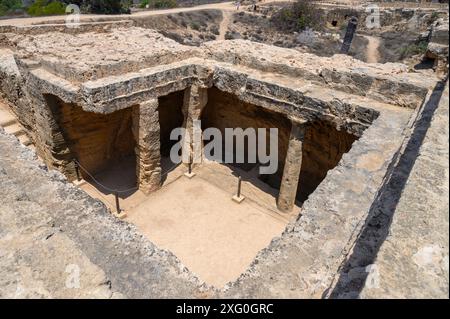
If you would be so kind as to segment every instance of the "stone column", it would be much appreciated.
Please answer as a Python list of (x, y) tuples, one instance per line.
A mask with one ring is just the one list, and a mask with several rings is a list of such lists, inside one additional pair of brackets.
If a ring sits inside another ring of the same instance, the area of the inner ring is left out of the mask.
[(208, 98), (207, 95), (207, 88), (201, 87), (197, 84), (194, 84), (185, 90), (183, 103), (184, 123), (185, 128), (190, 135), (190, 140), (187, 140), (184, 149), (188, 151), (187, 159), (192, 154), (193, 163), (201, 163), (203, 146), (201, 136), (201, 127), (195, 126), (193, 122), (200, 120), (202, 110), (206, 106)]
[(135, 138), (136, 144), (135, 150), (137, 163), (136, 168), (137, 179), (140, 190), (147, 194), (160, 188), (161, 184), (161, 174), (160, 135), (160, 129), (158, 109), (158, 99), (152, 99), (137, 106), (133, 107), (133, 134)]
[(293, 209), (295, 202), (302, 163), (302, 152), (305, 133), (305, 122), (301, 123), (292, 121), (292, 125), (289, 142), (284, 168), (277, 204), (279, 210), (283, 212), (289, 212)]

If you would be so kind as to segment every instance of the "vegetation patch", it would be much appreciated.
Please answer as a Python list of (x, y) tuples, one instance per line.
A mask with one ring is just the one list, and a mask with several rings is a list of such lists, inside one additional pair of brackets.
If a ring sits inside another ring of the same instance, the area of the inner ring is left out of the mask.
[(83, 13), (84, 12), (99, 14), (111, 14), (130, 13), (130, 9), (132, 2), (131, 0), (82, 0), (74, 1), (72, 0), (71, 4), (72, 3), (79, 5), (82, 9)]
[(1, 16), (13, 13), (17, 10), (20, 10), (22, 7), (22, 1), (20, 0), (1, 0), (0, 3), (0, 16)]
[(280, 30), (292, 32), (297, 32), (305, 30), (307, 28), (312, 28), (317, 30), (322, 28), (321, 21), (324, 21), (324, 12), (319, 8), (314, 0), (298, 0), (282, 8), (272, 15), (271, 19), (271, 23)]
[(54, 15), (58, 15), (65, 14), (65, 11), (66, 5), (58, 1), (37, 0), (27, 8), (27, 13), (31, 16), (39, 16)]
[[(24, 5), (25, 2), (18, 0), (0, 0), (0, 16), (22, 13), (26, 13), (31, 16), (40, 16), (61, 15), (66, 13), (66, 7), (70, 4), (74, 4), (80, 7), (81, 12), (85, 13), (108, 14), (117, 14), (130, 13), (130, 8), (132, 4), (132, 0), (37, 0), (33, 1), (27, 5)], [(174, 0), (155, 0), (154, 2), (162, 3), (171, 2), (177, 2)]]
[(401, 59), (403, 59), (419, 54), (423, 54), (427, 51), (428, 43), (425, 41), (419, 41), (421, 42), (411, 44), (403, 47), (400, 51)]
[(177, 1), (175, 0), (141, 0), (140, 7), (143, 8), (173, 8), (177, 6)]

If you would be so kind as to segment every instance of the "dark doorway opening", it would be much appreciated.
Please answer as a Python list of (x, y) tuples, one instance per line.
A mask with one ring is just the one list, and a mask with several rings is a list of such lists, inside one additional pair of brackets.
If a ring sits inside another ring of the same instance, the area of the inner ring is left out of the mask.
[(169, 94), (158, 99), (158, 108), (160, 128), (160, 148), (161, 158), (162, 180), (163, 181), (167, 178), (167, 173), (173, 170), (177, 165), (170, 160), (170, 152), (172, 148), (178, 141), (169, 139), (173, 129), (182, 127), (184, 120), (183, 110), (184, 90), (182, 91), (177, 91)]

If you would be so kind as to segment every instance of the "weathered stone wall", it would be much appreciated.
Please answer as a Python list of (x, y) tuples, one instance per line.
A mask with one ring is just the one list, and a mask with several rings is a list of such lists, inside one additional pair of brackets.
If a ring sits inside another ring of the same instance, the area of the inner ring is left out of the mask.
[[(55, 32), (32, 35), (33, 41), (31, 45), (27, 36), (20, 36), (16, 42), (16, 53), (23, 57), (29, 58), (34, 50), (47, 50), (40, 60), (35, 60), (48, 72), (61, 75), (67, 80), (76, 83), (101, 79), (111, 75), (121, 75), (141, 70), (147, 67), (163, 65), (177, 61), (181, 61), (199, 55), (200, 51), (196, 48), (188, 46), (183, 46), (153, 30), (131, 27), (121, 27), (113, 28), (109, 26), (102, 32), (93, 31), (78, 33)], [(46, 41), (50, 33), (55, 38), (50, 42)], [(69, 42), (74, 46), (59, 45), (65, 42)], [(50, 52), (55, 48), (55, 44), (59, 46), (58, 51)]]
[(434, 60), (434, 67), (438, 74), (444, 75), (448, 73), (449, 55), (449, 22), (448, 17), (445, 19), (440, 19), (435, 22), (432, 27), (429, 36), (430, 40), (425, 55), (426, 58)]
[(330, 298), (449, 298), (449, 270), (448, 266), (449, 240), (449, 96), (448, 82), (439, 84), (415, 117), (410, 137), (406, 139), (390, 176), (386, 178), (386, 183), (380, 191), (379, 195), (372, 205), (363, 230), (359, 235), (345, 261), (341, 266), (338, 278), (330, 291)]
[[(398, 172), (393, 176), (391, 194), (384, 197), (386, 201), (377, 208), (387, 216), (391, 213), (393, 218), (387, 222), (386, 217), (372, 220), (366, 233), (374, 232), (375, 227), (380, 228), (381, 236), (371, 243), (379, 247), (373, 269), (366, 269), (367, 276), (360, 294), (361, 298), (449, 298), (449, 131), (449, 86), (448, 82), (438, 88), (416, 124), (412, 140), (405, 151), (404, 159), (400, 163)], [(402, 192), (394, 212), (389, 204), (395, 199), (396, 191)], [(384, 222), (390, 225), (388, 235)], [(408, 166), (412, 170), (405, 177)], [(386, 239), (382, 242), (383, 235), (387, 235)], [(367, 236), (366, 241), (375, 237)]]
[(12, 51), (5, 49), (0, 49), (0, 98), (6, 99), (15, 104), (19, 101), (19, 92), (17, 91), (17, 87), (20, 82), (20, 74), (12, 55)]
[[(214, 87), (208, 90), (208, 103), (202, 115), (202, 127), (215, 127), (221, 130), (222, 134), (227, 127), (233, 128), (237, 127), (246, 128), (268, 128), (275, 127), (279, 129), (279, 170), (274, 176), (267, 176), (261, 177), (274, 188), (279, 188), (283, 171), (291, 128), (291, 124), (287, 117), (261, 108), (242, 101), (232, 94), (222, 92)], [(343, 130), (339, 131), (329, 123), (322, 121), (306, 124), (306, 131), (303, 152), (302, 166), (297, 195), (297, 199), (303, 202), (315, 189), (326, 176), (328, 171), (336, 166), (344, 153), (349, 151), (356, 137)]]
[(62, 133), (62, 137), (70, 152), (71, 156), (77, 158), (81, 165), (91, 173), (95, 173), (104, 168), (110, 163), (123, 157), (134, 154), (135, 140), (132, 134), (131, 125), (132, 125), (131, 108), (118, 111), (108, 115), (85, 112), (78, 106), (64, 103), (58, 99), (54, 98), (52, 99), (47, 99), (50, 104), (54, 104), (52, 108), (55, 121)]
[[(267, 181), (274, 186), (279, 187), (279, 184), (283, 170), (287, 149), (290, 132), (290, 122), (285, 116), (247, 103), (240, 100), (235, 96), (231, 94), (223, 92), (214, 87), (208, 90), (208, 102), (203, 112), (201, 119), (203, 128), (213, 127), (218, 129), (222, 132), (222, 136), (225, 137), (225, 128), (241, 128), (245, 130), (247, 128), (278, 128), (278, 143), (279, 149), (278, 157), (279, 165), (278, 172)], [(237, 165), (243, 168), (249, 165)], [(266, 149), (269, 149), (268, 142)]]
[(23, 90), (24, 83), (12, 54), (12, 51), (8, 49), (0, 49), (0, 98), (6, 102), (11, 108), (11, 109), (16, 115), (19, 121), (27, 130), (30, 134), (33, 122), (33, 109)]
[(344, 153), (349, 151), (353, 142), (357, 139), (355, 136), (350, 134), (343, 130), (338, 130), (327, 122), (321, 121), (308, 124), (306, 129), (305, 140), (303, 144), (303, 151), (302, 166), (297, 194), (297, 199), (304, 202), (326, 176), (328, 171), (336, 166)]

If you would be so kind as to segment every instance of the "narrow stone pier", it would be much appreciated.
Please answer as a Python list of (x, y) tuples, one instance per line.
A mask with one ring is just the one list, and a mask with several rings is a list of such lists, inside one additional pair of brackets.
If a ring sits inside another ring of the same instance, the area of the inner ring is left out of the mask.
[(302, 155), (305, 130), (305, 122), (300, 122), (292, 121), (292, 126), (289, 140), (289, 144), (285, 162), (282, 180), (280, 188), (280, 191), (277, 203), (278, 209), (284, 212), (290, 212), (294, 208), (302, 162)]
[[(207, 92), (207, 88), (204, 88), (196, 84), (195, 84), (185, 90), (183, 105), (183, 111), (185, 119), (184, 122), (184, 126), (189, 134), (190, 138), (186, 140), (185, 148), (188, 152), (186, 159), (189, 159), (192, 154), (193, 163), (202, 163), (202, 152), (203, 146), (201, 136), (201, 127), (196, 125), (196, 121), (200, 120), (202, 110), (206, 106), (208, 99)], [(195, 138), (200, 136), (200, 139)]]
[(160, 139), (160, 129), (158, 107), (158, 99), (153, 99), (133, 107), (133, 132), (136, 142), (136, 149), (135, 149), (137, 165), (136, 166), (137, 181), (140, 190), (147, 194), (161, 187), (161, 170)]

